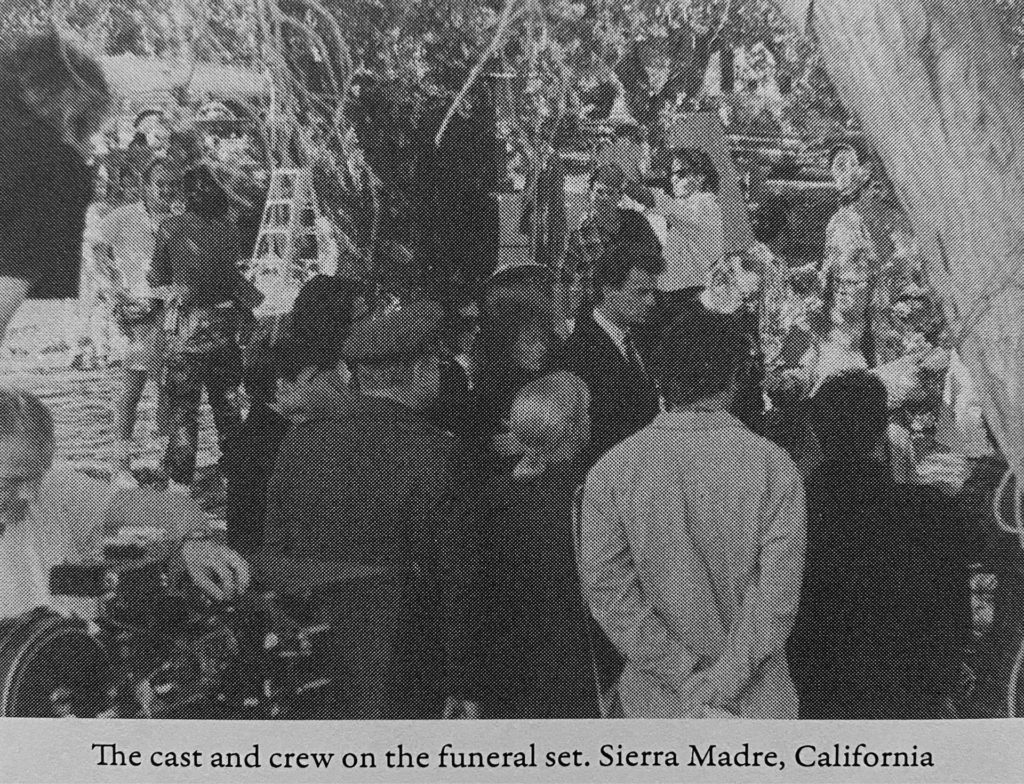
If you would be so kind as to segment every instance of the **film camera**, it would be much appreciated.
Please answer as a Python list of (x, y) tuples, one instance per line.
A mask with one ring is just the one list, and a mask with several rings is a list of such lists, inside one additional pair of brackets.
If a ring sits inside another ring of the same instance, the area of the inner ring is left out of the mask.
[(316, 646), (329, 637), (330, 624), (315, 622), (317, 601), (309, 591), (250, 593), (228, 603), (213, 602), (192, 585), (170, 543), (107, 543), (99, 563), (64, 563), (51, 569), (50, 594), (96, 604), (96, 620), (86, 621), (42, 608), (0, 622), (0, 715), (38, 717), (201, 718), (307, 718), (318, 714), (321, 702), (332, 686), (332, 679), (317, 672)]

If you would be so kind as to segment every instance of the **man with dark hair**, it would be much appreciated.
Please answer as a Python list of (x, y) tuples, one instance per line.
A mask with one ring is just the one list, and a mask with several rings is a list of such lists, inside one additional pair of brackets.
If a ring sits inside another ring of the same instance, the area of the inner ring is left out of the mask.
[(437, 397), (440, 380), (440, 331), (443, 315), (436, 303), (419, 302), (363, 319), (355, 325), (342, 350), (345, 360), (355, 365), (360, 391), (345, 408), (325, 409), (292, 426), (281, 447), (268, 493), (264, 558), (324, 564), (325, 574), (364, 569), (366, 578), (343, 587), (329, 612), (343, 636), (330, 654), (343, 692), (338, 695), (330, 718), (374, 719), (479, 717), (471, 666), (475, 657), (471, 618), (476, 607), (478, 562), (477, 515), (465, 450), (457, 438), (434, 427), (424, 415)]
[(649, 321), (655, 305), (655, 279), (664, 266), (661, 256), (645, 246), (621, 244), (610, 247), (599, 259), (594, 271), (594, 283), (598, 300), (591, 314), (579, 322), (566, 344), (567, 368), (586, 381), (591, 391), (591, 462), (617, 443), (646, 425), (659, 411), (658, 393), (650, 371), (638, 350), (634, 329)]
[(587, 475), (582, 505), (579, 566), (583, 591), (593, 614), (626, 661), (617, 689), (626, 717), (697, 718), (730, 713), (753, 718), (796, 718), (797, 700), (783, 651), (798, 605), (803, 560), (805, 512), (802, 485), (794, 463), (781, 449), (751, 432), (727, 412), (744, 346), (742, 331), (733, 317), (702, 310), (670, 322), (662, 337), (662, 355), (656, 363), (667, 408), (650, 425), (610, 450)]
[(111, 102), (106, 82), (98, 64), (53, 33), (21, 37), (0, 52), (0, 225), (5, 226), (5, 251), (0, 263), (0, 337), (28, 292), (40, 284), (64, 297), (77, 294), (85, 215), (93, 190), (93, 179), (86, 163), (91, 135), (98, 130)]
[(564, 305), (570, 318), (574, 316), (578, 308), (585, 310), (598, 293), (599, 284), (593, 280), (594, 271), (601, 256), (616, 244), (628, 244), (644, 248), (646, 252), (661, 256), (661, 244), (650, 223), (642, 212), (619, 205), (625, 195), (626, 176), (619, 164), (609, 163), (598, 167), (590, 177), (589, 207), (579, 228), (569, 235), (564, 262), (559, 273), (559, 286), (567, 287), (574, 293)]
[(342, 348), (353, 322), (366, 315), (367, 305), (364, 289), (360, 283), (321, 275), (313, 278), (302, 287), (293, 306), (288, 337), (280, 343), (271, 344), (269, 335), (252, 346), (246, 376), (246, 386), (251, 402), (248, 414), (238, 431), (237, 442), (227, 463), (227, 498), (226, 517), (229, 545), (244, 553), (256, 552), (262, 544), (267, 490), (279, 449), (291, 421), (304, 421), (327, 412), (336, 417), (356, 394), (348, 388), (349, 371), (342, 358)]
[(935, 488), (897, 483), (884, 460), (888, 419), (886, 390), (882, 382), (867, 370), (852, 370), (827, 378), (811, 400), (811, 423), (826, 459), (807, 479), (808, 525), (807, 568), (797, 621), (787, 647), (790, 666), (801, 700), (801, 717), (819, 719), (919, 719), (943, 717), (943, 704), (956, 684), (959, 646), (969, 637), (970, 610), (966, 569), (954, 554), (965, 552), (965, 529), (950, 500)]

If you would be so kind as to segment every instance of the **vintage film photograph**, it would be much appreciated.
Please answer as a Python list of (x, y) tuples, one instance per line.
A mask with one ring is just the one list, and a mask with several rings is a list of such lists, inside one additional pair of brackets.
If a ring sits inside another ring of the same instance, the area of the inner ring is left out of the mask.
[(1010, 0), (3, 0), (0, 21), (0, 716), (143, 719), (984, 719), (1020, 716), (1024, 618), (1024, 198), (1024, 2)]

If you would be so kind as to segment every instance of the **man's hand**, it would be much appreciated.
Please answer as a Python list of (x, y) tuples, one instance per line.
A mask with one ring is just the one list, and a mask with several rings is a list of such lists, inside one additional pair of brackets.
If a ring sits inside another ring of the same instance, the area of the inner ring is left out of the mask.
[(746, 684), (749, 678), (749, 672), (724, 657), (710, 667), (694, 675), (690, 684), (689, 697), (696, 706), (724, 707), (734, 702)]
[(249, 584), (250, 573), (248, 564), (237, 552), (213, 540), (187, 540), (182, 547), (182, 557), (189, 575), (198, 587), (215, 600), (222, 601), (235, 597), (245, 591)]
[(481, 705), (477, 702), (461, 699), (450, 696), (446, 698), (446, 702), (441, 719), (450, 720), (479, 720), (481, 717)]

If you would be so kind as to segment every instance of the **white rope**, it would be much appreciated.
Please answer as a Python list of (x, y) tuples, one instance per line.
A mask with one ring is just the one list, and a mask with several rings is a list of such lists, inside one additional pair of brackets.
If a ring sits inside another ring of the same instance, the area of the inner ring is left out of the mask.
[[(1014, 469), (1008, 466), (995, 491), (992, 504), (993, 516), (997, 527), (1004, 532), (1015, 534), (1024, 550), (1024, 498), (1018, 488)], [(1007, 687), (1007, 718), (1016, 717), (1016, 710), (1021, 672), (1024, 667), (1024, 640), (1022, 640), (1011, 671)], [(1013, 525), (1006, 524), (1003, 514), (1003, 500), (1012, 481), (1014, 486)]]

